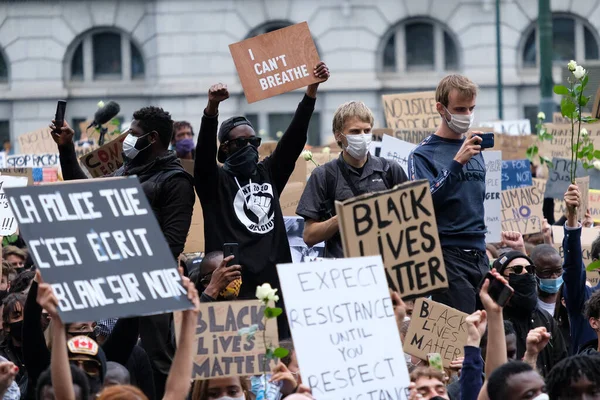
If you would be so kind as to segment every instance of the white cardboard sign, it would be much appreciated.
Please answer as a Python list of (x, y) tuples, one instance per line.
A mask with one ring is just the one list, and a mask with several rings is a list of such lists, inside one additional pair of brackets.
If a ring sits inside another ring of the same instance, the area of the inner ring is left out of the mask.
[(286, 309), (299, 365), (302, 372), (303, 383), (311, 388), (313, 396), (320, 400), (359, 399), (405, 399), (410, 382), (381, 256), (370, 256), (317, 262), (278, 265), (277, 269), (285, 299)]
[(484, 151), (482, 153), (486, 167), (486, 193), (484, 203), (486, 229), (487, 227), (486, 243), (496, 243), (501, 242), (502, 220), (502, 206), (501, 202), (502, 180), (502, 151)]
[(28, 185), (28, 177), (17, 177), (5, 175), (0, 176), (0, 236), (7, 236), (15, 233), (18, 225), (11, 208), (9, 206), (4, 190), (5, 188), (20, 187), (24, 187)]
[(382, 139), (380, 156), (392, 161), (397, 162), (403, 169), (408, 177), (408, 160), (410, 153), (418, 146), (416, 145), (384, 134)]
[(502, 133), (510, 135), (526, 135), (531, 134), (531, 123), (529, 119), (524, 119), (520, 120), (505, 120), (497, 121), (481, 122), (478, 127), (488, 127), (492, 128), (494, 132)]

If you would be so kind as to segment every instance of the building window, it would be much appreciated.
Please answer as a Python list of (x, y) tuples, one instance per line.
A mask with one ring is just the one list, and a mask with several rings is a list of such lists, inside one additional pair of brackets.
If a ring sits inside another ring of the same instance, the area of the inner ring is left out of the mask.
[(79, 37), (73, 45), (74, 49), (68, 62), (68, 76), (70, 81), (83, 81), (87, 82), (96, 81), (129, 81), (144, 78), (145, 70), (144, 60), (141, 51), (126, 33), (113, 30), (101, 29), (96, 29)]
[[(599, 41), (594, 29), (584, 19), (569, 15), (555, 14), (552, 19), (553, 39), (553, 61), (561, 63), (571, 60), (576, 60), (581, 63), (586, 61), (599, 59)], [(537, 67), (538, 43), (539, 37), (536, 23), (529, 29), (524, 41), (522, 52), (522, 59), (523, 67), (528, 68), (533, 68)]]
[[(268, 122), (269, 126), (268, 133), (268, 137), (263, 138), (263, 140), (279, 140), (282, 135), (283, 135), (289, 126), (294, 116), (294, 113), (272, 113), (268, 115)], [(321, 145), (320, 112), (314, 112), (311, 117), (308, 129), (308, 144), (312, 146), (317, 146)]]
[(0, 83), (6, 83), (8, 80), (8, 68), (7, 63), (1, 51), (0, 52)]
[(0, 120), (0, 145), (2, 145), (6, 140), (10, 141), (10, 124), (8, 120)]
[(388, 72), (423, 71), (447, 71), (458, 70), (459, 66), (458, 46), (451, 33), (440, 23), (427, 19), (411, 19), (397, 25), (384, 36), (383, 45), (381, 52), (381, 66), (383, 71)]

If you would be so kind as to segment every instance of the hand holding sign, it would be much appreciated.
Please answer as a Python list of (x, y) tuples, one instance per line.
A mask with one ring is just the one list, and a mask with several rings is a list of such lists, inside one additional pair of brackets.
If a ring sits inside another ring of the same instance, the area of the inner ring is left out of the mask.
[(56, 144), (60, 146), (66, 145), (73, 142), (74, 131), (69, 125), (66, 121), (63, 121), (62, 127), (60, 127), (60, 134), (56, 133), (59, 127), (55, 127), (56, 121), (52, 119), (52, 123), (49, 126), (51, 130), (51, 135)]
[(314, 76), (320, 80), (308, 86), (306, 92), (308, 96), (312, 98), (316, 98), (317, 90), (320, 83), (327, 81), (330, 76), (329, 70), (326, 64), (321, 60), (315, 67), (313, 72)]
[(564, 196), (565, 203), (567, 207), (567, 218), (568, 226), (575, 227), (577, 226), (577, 209), (580, 205), (581, 199), (581, 195), (577, 186), (578, 185), (571, 184), (568, 189)]

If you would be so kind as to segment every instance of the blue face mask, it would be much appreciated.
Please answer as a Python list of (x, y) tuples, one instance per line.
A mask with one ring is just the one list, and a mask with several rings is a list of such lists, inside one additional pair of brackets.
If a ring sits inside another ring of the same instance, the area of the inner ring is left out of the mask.
[(540, 290), (544, 292), (552, 294), (556, 294), (558, 292), (564, 281), (562, 276), (558, 277), (560, 278), (554, 279), (542, 279), (538, 278), (539, 286)]

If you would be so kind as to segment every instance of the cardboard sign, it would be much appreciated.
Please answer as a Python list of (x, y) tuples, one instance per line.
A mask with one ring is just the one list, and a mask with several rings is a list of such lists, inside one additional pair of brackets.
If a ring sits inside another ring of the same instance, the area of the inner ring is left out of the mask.
[(381, 156), (391, 161), (396, 162), (400, 165), (408, 177), (408, 159), (410, 154), (417, 146), (414, 144), (386, 135), (384, 135), (381, 145)]
[(403, 348), (405, 352), (426, 361), (428, 353), (437, 353), (441, 355), (444, 367), (449, 368), (452, 361), (458, 357), (462, 357), (467, 340), (467, 326), (465, 320), (469, 315), (440, 303), (438, 303), (424, 298), (420, 298), (415, 301), (411, 322), (405, 339)]
[(88, 320), (95, 320), (156, 314), (190, 308), (177, 267), (139, 181), (135, 177), (126, 178), (83, 180), (70, 183), (5, 189), (11, 208), (18, 222), (20, 230), (45, 281), (51, 284), (58, 299), (61, 318), (66, 323)]
[[(571, 183), (570, 172), (572, 163), (571, 160), (557, 158), (552, 159), (553, 167), (549, 172), (549, 177), (546, 186), (546, 191), (544, 195), (547, 198), (552, 198), (562, 200), (566, 191)], [(576, 174), (577, 177), (585, 176), (586, 172), (581, 163), (578, 163)]]
[(304, 384), (310, 387), (315, 398), (329, 400), (370, 398), (379, 399), (404, 398), (404, 393), (410, 382), (387, 284), (381, 257), (380, 256), (326, 260), (316, 263), (283, 264), (276, 267), (285, 297), (286, 311)]
[[(116, 118), (101, 126), (107, 128), (107, 132), (104, 137), (105, 141), (105, 144), (117, 138), (121, 135), (119, 120)], [(98, 142), (100, 134), (100, 130), (94, 127), (87, 128), (93, 120), (87, 120), (89, 121), (81, 122), (79, 126), (82, 137), (86, 137), (91, 140), (95, 143), (99, 143)]]
[[(195, 335), (195, 341), (197, 345), (192, 374), (192, 379), (199, 380), (221, 377), (236, 376), (259, 375), (263, 373), (263, 360), (266, 351), (263, 340), (263, 334), (265, 327), (263, 320), (265, 306), (256, 300), (247, 300), (243, 301), (227, 301), (208, 303), (201, 303)], [(278, 342), (278, 336), (277, 323), (271, 319), (266, 326), (266, 333), (267, 341), (277, 348)], [(247, 328), (255, 324), (259, 326), (253, 340), (237, 333), (240, 329)], [(269, 372), (275, 364), (272, 360), (266, 367)], [(176, 326), (179, 327), (180, 313), (176, 313)]]
[(371, 131), (373, 136), (372, 140), (374, 141), (381, 142), (383, 138), (383, 135), (388, 135), (393, 136), (394, 134), (394, 130), (389, 128), (376, 128)]
[(593, 219), (595, 224), (600, 222), (600, 190), (594, 190), (590, 189), (588, 199), (589, 203), (588, 204), (588, 208)]
[(508, 190), (521, 187), (532, 186), (531, 164), (529, 160), (524, 159), (522, 160), (506, 160), (502, 162), (502, 190)]
[(485, 162), (486, 170), (486, 193), (484, 202), (486, 230), (486, 243), (496, 243), (501, 241), (501, 233), (502, 229), (501, 220), (502, 218), (500, 194), (502, 190), (502, 169), (503, 165), (501, 151), (483, 151), (482, 154)]
[(527, 135), (515, 136), (495, 133), (494, 138), (494, 150), (498, 150), (502, 151), (503, 160), (521, 160), (527, 158), (526, 153), (527, 148), (533, 144), (537, 137), (533, 135)]
[(59, 154), (55, 153), (56, 154), (23, 154), (17, 155), (7, 156), (6, 163), (6, 168), (36, 168), (53, 167), (60, 166), (60, 161)]
[[(581, 237), (582, 258), (585, 266), (589, 265), (593, 261), (591, 255), (591, 246), (600, 233), (599, 229), (593, 228), (582, 228)], [(564, 259), (564, 250), (563, 246), (564, 232), (563, 226), (552, 226), (554, 247), (556, 248), (562, 258)], [(586, 271), (586, 279), (595, 287), (600, 281), (600, 271), (596, 270), (594, 271)]]
[(401, 184), (392, 189), (372, 194), (367, 194), (349, 199), (343, 202), (335, 201), (345, 258), (375, 255), (381, 255), (385, 266), (389, 286), (404, 298), (410, 298), (442, 290), (449, 287), (441, 249), (433, 204), (428, 181), (422, 180)]
[(45, 127), (35, 131), (19, 135), (17, 138), (19, 145), (19, 150), (21, 154), (38, 154), (57, 153), (57, 145), (54, 141), (51, 135), (51, 131), (49, 127)]
[(495, 121), (481, 122), (479, 127), (490, 127), (496, 132), (502, 133), (510, 135), (527, 135), (531, 134), (531, 124), (529, 119), (522, 119), (520, 120), (509, 120)]
[(28, 177), (15, 177), (7, 175), (2, 175), (0, 178), (0, 236), (6, 236), (14, 234), (17, 229), (17, 224), (12, 211), (8, 204), (4, 189), (15, 187), (24, 187), (28, 185)]
[(229, 45), (230, 49), (248, 104), (284, 93), (322, 81), (314, 75), (313, 70), (320, 60), (307, 23), (303, 22)]
[(399, 139), (410, 143), (417, 144), (421, 143), (424, 139), (432, 135), (436, 132), (436, 127), (431, 129), (401, 129), (393, 131), (393, 136)]
[(543, 196), (535, 186), (507, 190), (501, 192), (502, 216), (502, 231), (517, 231), (524, 235), (538, 233), (542, 231), (543, 217), (542, 207), (543, 203)]
[(383, 103), (387, 126), (388, 128), (397, 129), (432, 128), (436, 128), (441, 122), (441, 118), (436, 109), (435, 92), (431, 91), (428, 92), (418, 92), (387, 95), (382, 96)]
[[(552, 116), (552, 123), (557, 124), (570, 124), (571, 122), (568, 118), (564, 117), (563, 117), (561, 112), (554, 112)], [(582, 112), (582, 117), (587, 117), (591, 116), (591, 114), (586, 112)], [(596, 98), (596, 101), (598, 101), (598, 98)]]
[(80, 161), (94, 178), (106, 176), (118, 170), (123, 164), (122, 152), (123, 146), (123, 142), (127, 136), (127, 133), (122, 133), (117, 139), (105, 144), (94, 151), (81, 157), (80, 156)]
[(588, 175), (584, 177), (580, 177), (576, 178), (576, 182), (575, 182), (579, 189), (581, 196), (581, 205), (577, 208), (578, 214), (578, 220), (582, 222), (585, 218), (586, 213), (588, 209), (589, 199), (589, 183), (590, 179)]
[[(544, 126), (548, 133), (552, 135), (552, 140), (546, 141), (539, 142), (539, 154), (551, 158), (557, 157), (558, 158), (571, 159), (571, 126), (570, 122), (565, 124), (545, 124)], [(600, 148), (600, 123), (595, 123), (591, 124), (585, 124), (585, 127), (588, 132), (590, 138), (596, 148)]]
[(19, 177), (26, 177), (28, 180), (28, 185), (31, 185), (30, 186), (34, 184), (33, 175), (33, 169), (31, 168), (0, 168), (0, 175), (5, 175)]

